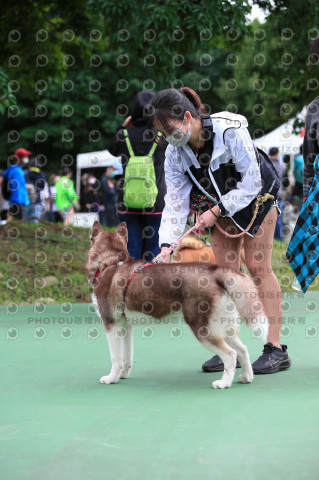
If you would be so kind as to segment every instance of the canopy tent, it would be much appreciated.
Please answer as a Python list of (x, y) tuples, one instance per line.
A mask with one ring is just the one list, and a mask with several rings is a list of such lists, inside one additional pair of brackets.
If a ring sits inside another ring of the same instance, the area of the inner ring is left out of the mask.
[[(258, 139), (254, 140), (255, 145), (259, 148), (268, 153), (271, 147), (278, 147), (280, 155), (288, 155), (292, 157), (298, 155), (300, 151), (300, 147), (303, 143), (304, 129), (298, 134), (293, 133), (293, 126), (295, 119), (294, 117), (287, 122), (281, 125), (272, 131), (262, 137)], [(304, 121), (305, 115), (305, 107), (301, 113), (297, 115), (297, 118)]]
[(111, 154), (108, 150), (103, 150), (101, 151), (93, 152), (78, 154), (76, 160), (76, 192), (79, 198), (80, 197), (81, 185), (81, 170), (86, 169), (98, 168), (112, 166), (115, 168), (115, 173), (119, 175), (123, 173), (121, 162), (121, 157), (116, 157)]

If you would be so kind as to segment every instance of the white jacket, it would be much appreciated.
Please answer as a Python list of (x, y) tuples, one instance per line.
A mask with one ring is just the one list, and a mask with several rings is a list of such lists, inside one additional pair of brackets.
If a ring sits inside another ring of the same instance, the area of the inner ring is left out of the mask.
[[(227, 216), (231, 218), (234, 214), (250, 204), (260, 191), (262, 186), (260, 170), (251, 138), (247, 128), (248, 122), (244, 116), (227, 112), (222, 112), (211, 115), (214, 134), (214, 146), (209, 167), (209, 175), (220, 200), (227, 211)], [(180, 147), (169, 145), (166, 150), (165, 166), (165, 178), (167, 190), (159, 233), (159, 244), (166, 243), (172, 244), (183, 234), (190, 208), (190, 193), (193, 185), (186, 174), (181, 155), (182, 149), (188, 165), (194, 164), (195, 168), (201, 168), (191, 148), (187, 145)], [(222, 163), (227, 163), (231, 158), (234, 162), (236, 170), (241, 174), (241, 181), (237, 183), (237, 187), (225, 195), (221, 195), (220, 188), (214, 177), (214, 173)]]

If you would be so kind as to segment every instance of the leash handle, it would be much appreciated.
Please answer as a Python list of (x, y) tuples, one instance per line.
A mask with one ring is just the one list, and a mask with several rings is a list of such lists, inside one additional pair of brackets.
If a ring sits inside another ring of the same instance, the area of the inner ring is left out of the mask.
[[(275, 197), (271, 194), (267, 193), (263, 195), (259, 193), (256, 198), (253, 216), (248, 226), (243, 231), (238, 234), (230, 234), (224, 230), (218, 225), (218, 221), (214, 222), (219, 231), (229, 238), (238, 238), (244, 235), (250, 229), (254, 222), (258, 213), (260, 205), (270, 199), (274, 200)], [(174, 243), (164, 252), (152, 260), (152, 264), (160, 263), (161, 259), (163, 259), (173, 251), (183, 240), (187, 236), (191, 233), (199, 228), (199, 225), (196, 223), (193, 227), (188, 230)]]
[(156, 264), (157, 263), (162, 263), (159, 261), (163, 258), (164, 259), (168, 254), (169, 256), (174, 249), (182, 242), (184, 238), (194, 231), (197, 230), (198, 230), (198, 225), (196, 224), (188, 230), (174, 243), (164, 252), (159, 255), (152, 260), (152, 263)]

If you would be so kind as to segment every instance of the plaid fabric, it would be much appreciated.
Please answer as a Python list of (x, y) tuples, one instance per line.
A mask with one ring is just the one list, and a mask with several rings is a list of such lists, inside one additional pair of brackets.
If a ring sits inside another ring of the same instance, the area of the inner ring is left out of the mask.
[(287, 249), (286, 256), (289, 261), (290, 266), (294, 272), (304, 294), (319, 272), (319, 175), (318, 156), (315, 161), (314, 172), (314, 178), (307, 198), (303, 204), (291, 239)]

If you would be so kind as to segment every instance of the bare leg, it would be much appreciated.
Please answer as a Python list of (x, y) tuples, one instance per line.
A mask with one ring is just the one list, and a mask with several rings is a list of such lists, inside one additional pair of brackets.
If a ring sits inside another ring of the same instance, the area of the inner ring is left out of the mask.
[[(242, 238), (231, 238), (227, 237), (220, 232), (216, 227), (214, 227), (210, 236), (211, 243), (214, 253), (216, 261), (216, 264), (222, 267), (230, 267), (235, 270), (239, 271), (240, 267), (240, 249), (241, 251)], [(223, 218), (219, 218), (218, 222), (221, 227), (227, 232), (231, 234), (239, 233), (239, 230), (236, 226), (231, 219)]]
[(280, 337), (282, 318), (282, 309), (281, 307), (282, 295), (279, 283), (272, 269), (271, 261), (274, 232), (277, 218), (277, 210), (274, 206), (268, 213), (265, 218), (254, 237), (250, 237), (246, 235), (244, 243), (246, 264), (257, 288), (260, 300), (263, 306), (264, 311), (269, 320), (269, 331), (267, 340), (280, 349)]

